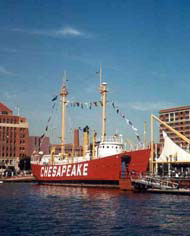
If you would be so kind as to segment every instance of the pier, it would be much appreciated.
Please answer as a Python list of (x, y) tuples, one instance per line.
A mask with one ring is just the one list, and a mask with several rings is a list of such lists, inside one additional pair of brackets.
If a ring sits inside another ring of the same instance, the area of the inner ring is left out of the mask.
[(162, 194), (168, 194), (183, 195), (190, 195), (190, 189), (153, 189), (149, 188), (151, 189), (147, 189), (147, 193), (151, 193)]
[(14, 182), (18, 182), (16, 183), (21, 182), (37, 182), (35, 178), (34, 177), (30, 175), (31, 176), (16, 176), (5, 178), (0, 178), (0, 181), (8, 183)]
[(136, 192), (142, 192), (162, 194), (171, 194), (186, 195), (190, 195), (190, 188), (184, 188), (180, 186), (180, 182), (175, 181), (171, 179), (167, 179), (149, 176), (146, 176), (142, 178), (131, 179), (131, 182), (134, 188), (133, 190)]

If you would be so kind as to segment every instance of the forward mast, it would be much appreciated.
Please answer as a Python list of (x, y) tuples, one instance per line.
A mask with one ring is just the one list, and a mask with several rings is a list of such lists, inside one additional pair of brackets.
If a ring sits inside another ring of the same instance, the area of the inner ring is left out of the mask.
[(102, 96), (102, 140), (100, 141), (104, 142), (106, 138), (106, 105), (107, 91), (108, 93), (107, 87), (107, 83), (103, 82), (102, 81), (102, 68), (100, 65), (100, 93)]
[(65, 127), (66, 113), (66, 109), (67, 99), (68, 91), (66, 86), (66, 82), (64, 82), (62, 87), (61, 89), (61, 93), (60, 93), (62, 104), (61, 102), (62, 106), (62, 129), (61, 144), (61, 154), (63, 158), (65, 155), (65, 150), (64, 145), (65, 145), (64, 141), (65, 137)]

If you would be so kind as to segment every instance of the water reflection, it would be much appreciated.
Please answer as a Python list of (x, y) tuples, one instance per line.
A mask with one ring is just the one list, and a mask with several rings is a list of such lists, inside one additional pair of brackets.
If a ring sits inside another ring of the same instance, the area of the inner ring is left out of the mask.
[(96, 188), (76, 187), (66, 187), (62, 186), (44, 185), (34, 185), (33, 187), (41, 196), (46, 197), (51, 196), (65, 198), (75, 196), (73, 197), (88, 198), (86, 199), (92, 198), (105, 200), (109, 200), (111, 198), (124, 196), (128, 198), (146, 200), (150, 198), (150, 194), (143, 194), (135, 193), (128, 191), (129, 192), (118, 190), (120, 189), (108, 188)]
[[(55, 207), (55, 201), (59, 201), (59, 207), (63, 206), (61, 211), (57, 209), (54, 213), (54, 217), (62, 218), (64, 213), (62, 212), (67, 212), (67, 218), (72, 225), (73, 228), (75, 228), (75, 224), (71, 222), (75, 222), (80, 225), (83, 220), (85, 221), (85, 227), (90, 227), (96, 235), (111, 235), (112, 231), (116, 233), (122, 231), (126, 231), (126, 227), (127, 221), (129, 221), (137, 223), (142, 222), (141, 216), (138, 215), (140, 209), (137, 211), (132, 211), (133, 207), (136, 208), (136, 205), (143, 205), (143, 202), (147, 202), (151, 195), (141, 194), (137, 194), (130, 192), (123, 192), (117, 189), (84, 188), (78, 187), (45, 186), (41, 185), (36, 185), (38, 186), (34, 186), (36, 192), (38, 192), (42, 198), (47, 200), (49, 202), (53, 202), (53, 207)], [(103, 230), (100, 233), (100, 228)]]
[(57, 234), (62, 235), (105, 235), (160, 235), (189, 235), (190, 221), (190, 211), (189, 196), (162, 195), (146, 194), (137, 194), (130, 192), (123, 192), (116, 189), (85, 188), (77, 187), (50, 186), (31, 184), (6, 184), (1, 186), (0, 191), (1, 196), (0, 201), (0, 215), (1, 219), (0, 223), (1, 231), (1, 235), (6, 235), (33, 236), (44, 235), (48, 236)]
[(34, 186), (41, 196), (47, 197), (48, 196), (55, 196), (65, 198), (75, 196), (75, 197), (88, 198), (95, 198), (108, 199), (112, 196), (117, 196), (119, 193), (119, 191), (114, 189), (105, 189), (95, 188), (77, 187), (68, 187), (60, 186), (42, 185), (37, 185), (35, 186)]

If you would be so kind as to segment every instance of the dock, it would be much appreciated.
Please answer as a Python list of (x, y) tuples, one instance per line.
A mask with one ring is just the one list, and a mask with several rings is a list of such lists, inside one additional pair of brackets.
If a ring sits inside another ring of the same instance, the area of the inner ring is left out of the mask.
[(16, 176), (5, 178), (0, 178), (0, 182), (1, 181), (4, 183), (9, 183), (18, 182), (16, 183), (23, 182), (21, 183), (26, 182), (36, 182), (36, 180), (33, 176), (29, 175), (31, 176)]
[(167, 179), (158, 178), (150, 176), (145, 176), (145, 177), (133, 179), (131, 179), (132, 185), (134, 186), (134, 190), (135, 192), (139, 192), (163, 194), (167, 194), (184, 195), (190, 195), (190, 188), (185, 188), (178, 183), (171, 180)]
[(164, 194), (168, 194), (183, 195), (190, 195), (190, 189), (154, 189), (149, 188), (146, 192), (149, 193)]

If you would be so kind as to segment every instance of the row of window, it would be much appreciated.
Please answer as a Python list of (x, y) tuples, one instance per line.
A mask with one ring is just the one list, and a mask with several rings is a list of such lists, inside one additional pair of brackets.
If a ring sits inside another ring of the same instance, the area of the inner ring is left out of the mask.
[[(189, 136), (188, 134), (190, 134), (190, 131), (188, 130), (177, 130), (179, 133)], [(168, 131), (164, 131), (170, 136), (178, 136), (176, 134), (170, 131), (166, 132)], [(162, 136), (162, 133), (160, 133), (160, 136)]]
[(2, 152), (2, 157), (16, 157), (16, 154), (14, 153), (10, 153), (12, 152), (8, 153), (9, 152), (6, 153)]
[(178, 111), (169, 113), (161, 114), (160, 117), (166, 116), (167, 118), (169, 115), (172, 116), (177, 116), (185, 114), (185, 115), (189, 115), (190, 113), (190, 111), (188, 110), (184, 111), (176, 112)]
[[(5, 153), (2, 153), (2, 157), (11, 157), (9, 158), (13, 157), (17, 157), (16, 156), (15, 152), (14, 154), (10, 153), (9, 155), (7, 152), (5, 156)], [(19, 157), (26, 157), (26, 155), (25, 154), (21, 154), (20, 152)]]
[(11, 123), (16, 124), (17, 122), (18, 121), (14, 118), (9, 118), (11, 119), (7, 118), (0, 118), (0, 123)]
[(2, 160), (1, 159), (2, 163), (8, 164), (12, 164), (14, 162), (11, 160)]
[[(0, 143), (1, 141), (4, 142), (12, 144), (14, 143), (14, 144), (18, 143), (16, 141), (16, 137), (12, 138), (11, 136), (9, 140), (8, 136), (7, 139), (4, 135), (3, 137), (0, 137)], [(20, 144), (25, 144), (26, 142), (26, 140), (25, 139), (21, 139), (20, 142)]]
[(180, 117), (176, 118), (178, 117), (174, 118), (176, 117), (172, 118), (165, 118), (167, 119), (159, 118), (163, 121), (168, 122), (177, 122), (183, 120), (189, 120), (189, 116), (187, 117)]
[[(171, 127), (175, 129), (190, 129), (190, 124), (188, 125), (183, 124), (179, 125), (176, 125), (170, 124)], [(163, 127), (165, 131), (166, 130), (165, 126), (161, 125), (160, 128), (163, 129)]]
[(3, 152), (5, 149), (7, 150), (11, 149), (9, 150), (13, 149), (16, 150), (16, 146), (9, 148), (11, 147), (5, 146), (3, 144), (2, 148)]
[[(14, 152), (15, 153), (9, 152), (11, 153), (6, 152), (2, 152), (0, 155), (0, 156), (5, 157), (10, 157), (8, 158), (15, 157), (16, 157), (16, 153)], [(21, 153), (20, 152), (19, 157), (26, 157), (26, 154), (25, 153)]]
[[(10, 132), (15, 131), (16, 131), (17, 128), (15, 127), (7, 127), (3, 126), (1, 127), (0, 125), (0, 130), (4, 130), (2, 131), (5, 132), (12, 131)], [(26, 128), (19, 128), (20, 133), (21, 133), (25, 132)]]
[[(110, 147), (111, 146), (107, 146), (101, 145), (100, 148), (107, 148), (105, 147), (110, 148)], [(119, 146), (115, 146), (115, 150), (116, 149), (122, 149), (122, 147), (121, 146), (117, 147)], [(113, 149), (114, 147), (113, 145), (111, 148)]]

